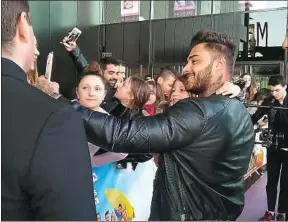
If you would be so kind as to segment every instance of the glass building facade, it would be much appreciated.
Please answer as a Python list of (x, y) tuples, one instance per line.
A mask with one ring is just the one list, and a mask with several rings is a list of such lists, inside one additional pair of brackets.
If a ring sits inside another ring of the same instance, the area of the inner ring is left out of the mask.
[[(288, 16), (287, 1), (252, 1), (246, 0), (242, 1), (190, 0), (182, 1), (146, 0), (130, 1), (122, 0), (100, 1), (34, 1), (30, 2), (32, 14), (32, 22), (39, 41), (41, 53), (47, 54), (51, 51), (58, 51), (58, 63), (71, 65), (70, 71), (74, 72), (73, 67), (69, 58), (64, 57), (63, 47), (59, 43), (64, 34), (76, 26), (83, 31), (78, 43), (89, 61), (99, 60), (104, 52), (111, 53), (113, 57), (123, 60), (128, 64), (128, 75), (137, 73), (144, 74), (150, 74), (157, 73), (161, 66), (173, 66), (181, 71), (185, 63), (191, 37), (201, 29), (209, 29), (231, 35), (237, 44), (238, 50), (235, 75), (246, 73), (255, 74), (267, 80), (267, 75), (284, 74), (288, 80), (287, 67), (287, 52), (280, 47), (287, 33), (287, 20)], [(40, 56), (40, 69), (45, 70), (46, 58)], [(63, 74), (56, 74), (59, 81), (69, 85)], [(58, 65), (58, 73), (65, 69)], [(48, 44), (40, 44), (45, 41)]]
[[(108, 24), (138, 21), (153, 20), (170, 19), (182, 17), (185, 18), (203, 16), (211, 16), (209, 27), (211, 29), (220, 30), (216, 27), (222, 26), (225, 30), (225, 19), (234, 15), (234, 19), (238, 21), (238, 28), (238, 37), (239, 41), (238, 48), (239, 52), (237, 58), (238, 63), (236, 67), (235, 76), (246, 72), (259, 72), (265, 73), (276, 74), (281, 73), (288, 77), (287, 70), (287, 52), (281, 49), (282, 42), (287, 34), (287, 1), (251, 1), (247, 0), (243, 1), (198, 1), (194, 0), (178, 1), (143, 1), (122, 1), (104, 2), (102, 6), (103, 11), (101, 20), (102, 24)], [(170, 63), (166, 64), (159, 64), (159, 62), (150, 61), (148, 68), (146, 63), (139, 68), (141, 72), (150, 72), (151, 68), (154, 72), (163, 65), (171, 65)], [(122, 2), (128, 2), (128, 8), (134, 8), (135, 14), (132, 19), (129, 15), (125, 16), (125, 6)], [(158, 31), (150, 27), (149, 30), (152, 36), (159, 35)], [(153, 53), (154, 39), (151, 37), (149, 45), (153, 45), (150, 53)], [(181, 64), (175, 64), (174, 66), (181, 70)], [(136, 71), (132, 68), (131, 73)], [(152, 54), (150, 57), (156, 56)]]

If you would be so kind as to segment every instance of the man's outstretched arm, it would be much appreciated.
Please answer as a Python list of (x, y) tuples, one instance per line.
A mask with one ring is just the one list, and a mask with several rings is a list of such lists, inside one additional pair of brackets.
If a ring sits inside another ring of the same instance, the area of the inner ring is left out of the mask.
[(170, 151), (177, 148), (186, 146), (194, 141), (199, 136), (204, 125), (204, 115), (202, 111), (193, 100), (189, 99), (178, 102), (165, 113), (150, 117), (136, 118), (131, 120), (127, 119), (121, 119), (101, 113), (90, 110), (79, 105), (75, 105), (76, 110), (81, 113), (89, 142), (102, 148), (112, 152), (135, 153), (154, 153)]

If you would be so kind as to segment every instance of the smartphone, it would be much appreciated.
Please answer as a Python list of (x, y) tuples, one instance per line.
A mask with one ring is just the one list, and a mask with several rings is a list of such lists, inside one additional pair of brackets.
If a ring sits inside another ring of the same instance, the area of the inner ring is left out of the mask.
[(53, 52), (50, 52), (47, 57), (46, 66), (45, 74), (45, 78), (49, 81), (51, 81), (52, 68), (53, 64), (53, 56), (54, 56)]
[(67, 43), (68, 42), (72, 41), (76, 42), (78, 38), (79, 38), (82, 33), (82, 31), (76, 27), (74, 27), (71, 32), (70, 31), (67, 37), (68, 37)]

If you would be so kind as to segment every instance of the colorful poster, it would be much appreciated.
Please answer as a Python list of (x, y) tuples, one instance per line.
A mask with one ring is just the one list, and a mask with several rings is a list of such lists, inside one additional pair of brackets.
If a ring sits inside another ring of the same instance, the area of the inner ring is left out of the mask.
[(121, 2), (121, 20), (126, 22), (137, 21), (139, 20), (140, 12), (140, 7), (139, 0), (135, 1), (131, 1), (123, 0)]
[(117, 169), (116, 163), (104, 165), (100, 167), (94, 167), (93, 172), (94, 196), (98, 221), (147, 221), (149, 217), (153, 190), (153, 185), (156, 169), (155, 163), (151, 160), (144, 163), (139, 163), (137, 166), (135, 171), (133, 171), (131, 166), (129, 163), (127, 169)]
[(195, 16), (196, 14), (196, 4), (195, 0), (175, 0), (174, 3), (174, 17), (180, 17), (191, 16)]
[[(267, 149), (264, 147), (263, 147), (259, 138), (259, 137), (261, 133), (259, 131), (255, 136), (255, 140), (256, 144), (254, 145), (254, 149), (251, 157), (248, 170), (244, 177), (244, 179), (246, 179), (248, 178), (254, 173), (262, 167), (267, 163), (266, 155)], [(264, 128), (266, 128), (265, 126)]]

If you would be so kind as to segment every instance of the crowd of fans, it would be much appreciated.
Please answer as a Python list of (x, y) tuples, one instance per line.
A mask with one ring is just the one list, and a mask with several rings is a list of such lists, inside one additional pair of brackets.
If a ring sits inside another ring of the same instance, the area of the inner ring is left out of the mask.
[[(40, 53), (37, 48), (37, 41), (33, 30), (27, 1), (2, 1), (2, 55), (4, 90), (4, 114), (7, 122), (4, 128), (4, 157), (5, 177), (2, 181), (4, 192), (2, 199), (5, 220), (57, 219), (90, 220), (94, 214), (92, 188), (89, 180), (91, 176), (91, 168), (115, 162), (119, 170), (125, 169), (129, 163), (136, 170), (137, 165), (152, 159), (159, 168), (155, 179), (150, 220), (175, 220), (183, 217), (185, 220), (200, 219), (235, 220), (243, 210), (244, 193), (242, 176), (247, 169), (254, 141), (253, 126), (250, 117), (242, 103), (231, 98), (236, 97), (244, 103), (266, 104), (269, 95), (266, 89), (257, 89), (250, 75), (244, 74), (239, 82), (231, 83), (230, 78), (234, 68), (235, 46), (229, 36), (211, 31), (200, 31), (192, 39), (190, 52), (183, 74), (170, 67), (163, 67), (159, 73), (146, 73), (145, 78), (135, 75), (127, 76), (125, 62), (108, 56), (98, 61), (87, 61), (77, 43), (64, 38), (61, 42), (74, 63), (79, 78), (75, 87), (75, 99), (71, 101), (60, 94), (58, 83), (49, 81), (37, 71), (37, 58)], [(269, 92), (280, 104), (287, 103), (286, 84), (283, 77), (277, 76), (269, 79)], [(83, 107), (89, 117), (97, 121), (90, 125), (85, 115), (80, 112), (85, 126), (89, 125), (92, 131), (84, 130), (78, 114), (72, 108), (73, 104)], [(279, 212), (285, 218), (287, 206), (287, 182), (282, 188), (282, 197)], [(249, 110), (254, 124), (263, 116), (260, 110)], [(277, 186), (276, 179), (270, 182), (268, 177), (268, 184), (273, 192)], [(269, 206), (265, 219), (275, 206), (276, 198)], [(138, 147), (131, 139), (145, 141)], [(98, 129), (106, 124), (107, 128), (100, 132)], [(280, 118), (287, 119), (285, 112)], [(72, 200), (72, 194), (79, 199)], [(288, 152), (283, 150), (282, 157)], [(287, 130), (287, 126), (278, 129)], [(162, 139), (163, 147), (159, 146)], [(68, 169), (67, 164), (73, 165)], [(75, 179), (71, 175), (80, 177)], [(288, 44), (286, 39), (283, 44)], [(49, 169), (45, 168), (50, 163)]]

